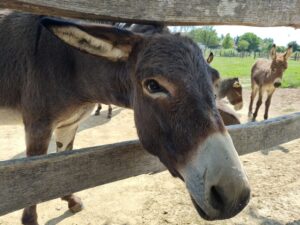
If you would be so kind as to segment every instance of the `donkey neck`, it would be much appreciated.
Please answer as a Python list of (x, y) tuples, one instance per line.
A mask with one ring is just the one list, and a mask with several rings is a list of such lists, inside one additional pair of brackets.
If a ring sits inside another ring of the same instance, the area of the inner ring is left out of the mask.
[(123, 107), (130, 107), (131, 105), (132, 86), (130, 76), (130, 63), (126, 62), (118, 61), (114, 62), (103, 59), (85, 54), (79, 54), (76, 58), (78, 68), (77, 69), (77, 74), (79, 74), (77, 83), (77, 87), (85, 100), (91, 102), (117, 105)]

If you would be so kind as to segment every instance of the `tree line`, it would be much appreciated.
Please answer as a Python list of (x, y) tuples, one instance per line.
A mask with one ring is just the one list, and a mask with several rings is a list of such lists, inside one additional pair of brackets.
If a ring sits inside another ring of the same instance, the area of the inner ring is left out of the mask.
[[(260, 56), (268, 54), (274, 43), (274, 40), (271, 38), (266, 38), (262, 39), (255, 34), (251, 32), (244, 33), (242, 36), (231, 37), (229, 33), (224, 36), (224, 35), (219, 36), (213, 26), (204, 26), (204, 27), (193, 29), (189, 31), (185, 32), (185, 34), (201, 45), (205, 51), (207, 48), (212, 49), (219, 49), (221, 55), (223, 52), (223, 56), (234, 56), (238, 54), (240, 56), (247, 56), (252, 54), (255, 56)], [(287, 44), (292, 46), (294, 52), (300, 52), (300, 46), (295, 40)], [(283, 52), (286, 50), (286, 46), (277, 46), (277, 52)], [(297, 57), (297, 53), (295, 53), (295, 57)], [(299, 58), (300, 58), (300, 54), (298, 53)]]

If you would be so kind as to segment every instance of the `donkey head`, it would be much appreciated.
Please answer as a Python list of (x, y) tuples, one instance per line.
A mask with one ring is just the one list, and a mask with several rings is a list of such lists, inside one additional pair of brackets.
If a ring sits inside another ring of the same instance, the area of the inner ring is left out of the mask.
[(225, 129), (215, 104), (212, 86), (210, 70), (202, 55), (201, 51), (195, 43), (188, 38), (170, 34), (143, 35), (112, 27), (107, 27), (98, 25), (78, 24), (46, 18), (41, 23), (52, 33), (66, 43), (87, 53), (100, 56), (99, 61), (126, 61), (127, 68), (132, 84), (131, 101), (138, 135), (143, 146), (147, 151), (159, 157), (161, 161), (169, 170), (173, 176), (181, 178), (185, 182), (194, 204), (200, 215), (206, 219), (225, 219), (233, 216), (242, 210), (249, 200), (250, 190), (246, 176), (230, 137)]
[[(211, 67), (208, 68), (209, 72), (210, 72), (216, 94), (218, 98), (222, 98), (227, 97), (229, 101), (232, 105), (234, 105), (235, 110), (240, 110), (243, 106), (242, 91), (242, 87), (240, 83), (238, 78), (233, 78), (222, 80), (221, 80), (219, 72), (215, 69)], [(213, 60), (214, 56), (212, 52), (211, 52), (208, 57), (207, 59), (207, 63), (210, 64)]]
[(282, 86), (281, 85), (283, 73), (287, 68), (288, 64), (287, 61), (292, 54), (292, 48), (293, 47), (289, 46), (285, 53), (277, 53), (276, 50), (276, 46), (275, 43), (271, 49), (270, 54), (272, 60), (271, 67), (271, 74), (274, 78), (275, 77), (273, 85), (276, 87)]
[(228, 101), (233, 105), (235, 110), (239, 110), (243, 107), (242, 88), (239, 78), (227, 78), (229, 79), (225, 79), (220, 82), (219, 95), (220, 98), (227, 97)]

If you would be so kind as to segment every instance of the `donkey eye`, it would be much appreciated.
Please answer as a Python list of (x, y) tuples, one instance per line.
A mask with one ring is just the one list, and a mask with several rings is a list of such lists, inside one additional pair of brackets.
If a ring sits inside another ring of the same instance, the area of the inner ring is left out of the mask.
[(160, 85), (157, 81), (153, 79), (148, 79), (150, 80), (147, 80), (144, 84), (146, 88), (149, 92), (150, 93), (165, 92), (167, 92), (165, 88)]

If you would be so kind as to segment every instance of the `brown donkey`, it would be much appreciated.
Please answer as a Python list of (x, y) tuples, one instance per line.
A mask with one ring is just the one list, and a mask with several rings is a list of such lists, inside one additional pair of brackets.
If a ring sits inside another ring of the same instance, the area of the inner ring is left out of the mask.
[[(234, 105), (235, 110), (239, 110), (243, 107), (242, 88), (238, 78), (230, 78), (222, 80), (218, 71), (214, 69), (213, 68), (211, 73), (214, 89), (216, 97), (216, 101), (218, 110), (225, 125), (230, 125), (239, 124), (241, 123), (236, 113), (225, 103), (224, 102), (223, 98), (227, 97), (228, 101), (229, 99), (230, 104)], [(214, 56), (212, 52), (211, 52), (208, 57), (207, 59), (207, 63), (210, 64), (213, 60)]]
[(242, 86), (239, 80), (240, 79), (236, 77), (234, 78), (230, 78), (224, 79), (219, 82), (219, 84), (217, 92), (217, 99), (222, 99), (226, 97), (228, 99), (229, 103), (233, 105), (235, 110), (241, 110), (243, 106), (242, 90)]
[[(210, 220), (230, 218), (240, 212), (249, 200), (250, 190), (247, 178), (231, 139), (224, 126), (215, 104), (211, 78), (212, 68), (206, 63), (198, 46), (190, 39), (179, 35), (165, 34), (150, 35), (133, 32), (115, 27), (56, 19), (22, 13), (10, 13), (0, 18), (0, 107), (7, 112), (7, 119), (12, 111), (19, 113), (25, 127), (27, 157), (46, 154), (52, 132), (54, 131), (57, 143), (57, 151), (71, 150), (78, 124), (91, 113), (97, 103), (110, 104), (133, 109), (136, 128), (142, 146), (150, 153), (158, 157), (174, 177), (179, 177), (185, 184), (197, 211), (204, 218)], [(38, 225), (36, 205), (25, 208), (21, 221), (25, 225)], [(75, 212), (80, 210), (82, 206), (80, 199), (71, 194), (62, 198), (67, 201), (71, 211)], [(49, 191), (47, 187), (41, 186), (39, 191)]]
[[(267, 99), (265, 103), (265, 110), (264, 119), (268, 119), (268, 113), (271, 101), (272, 96), (276, 88), (277, 88), (281, 85), (283, 73), (287, 68), (288, 64), (287, 62), (288, 58), (292, 55), (292, 48), (290, 45), (285, 53), (276, 53), (276, 45), (274, 44), (270, 52), (271, 60), (263, 59), (259, 59), (253, 66), (251, 70), (251, 88), (252, 88), (248, 117), (250, 118), (252, 117), (252, 121), (255, 121), (260, 107), (262, 103), (262, 100), (264, 92), (267, 92)], [(253, 102), (258, 92), (259, 94), (258, 99), (255, 110), (252, 116), (252, 109)]]
[[(212, 72), (211, 72), (213, 84), (216, 94), (216, 99), (222, 99), (226, 97), (232, 105), (234, 105), (235, 110), (239, 110), (243, 107), (242, 88), (242, 87), (238, 77), (233, 78), (221, 79), (220, 75), (218, 71), (212, 68)], [(209, 65), (214, 59), (214, 55), (211, 51), (206, 61)]]
[(223, 100), (226, 96), (229, 102), (229, 103), (233, 105), (235, 110), (239, 110), (243, 107), (242, 88), (241, 83), (240, 83), (238, 78), (229, 78), (220, 81), (217, 92), (217, 107), (225, 125), (230, 125), (239, 124), (241, 123), (237, 114), (228, 105), (228, 104)]

